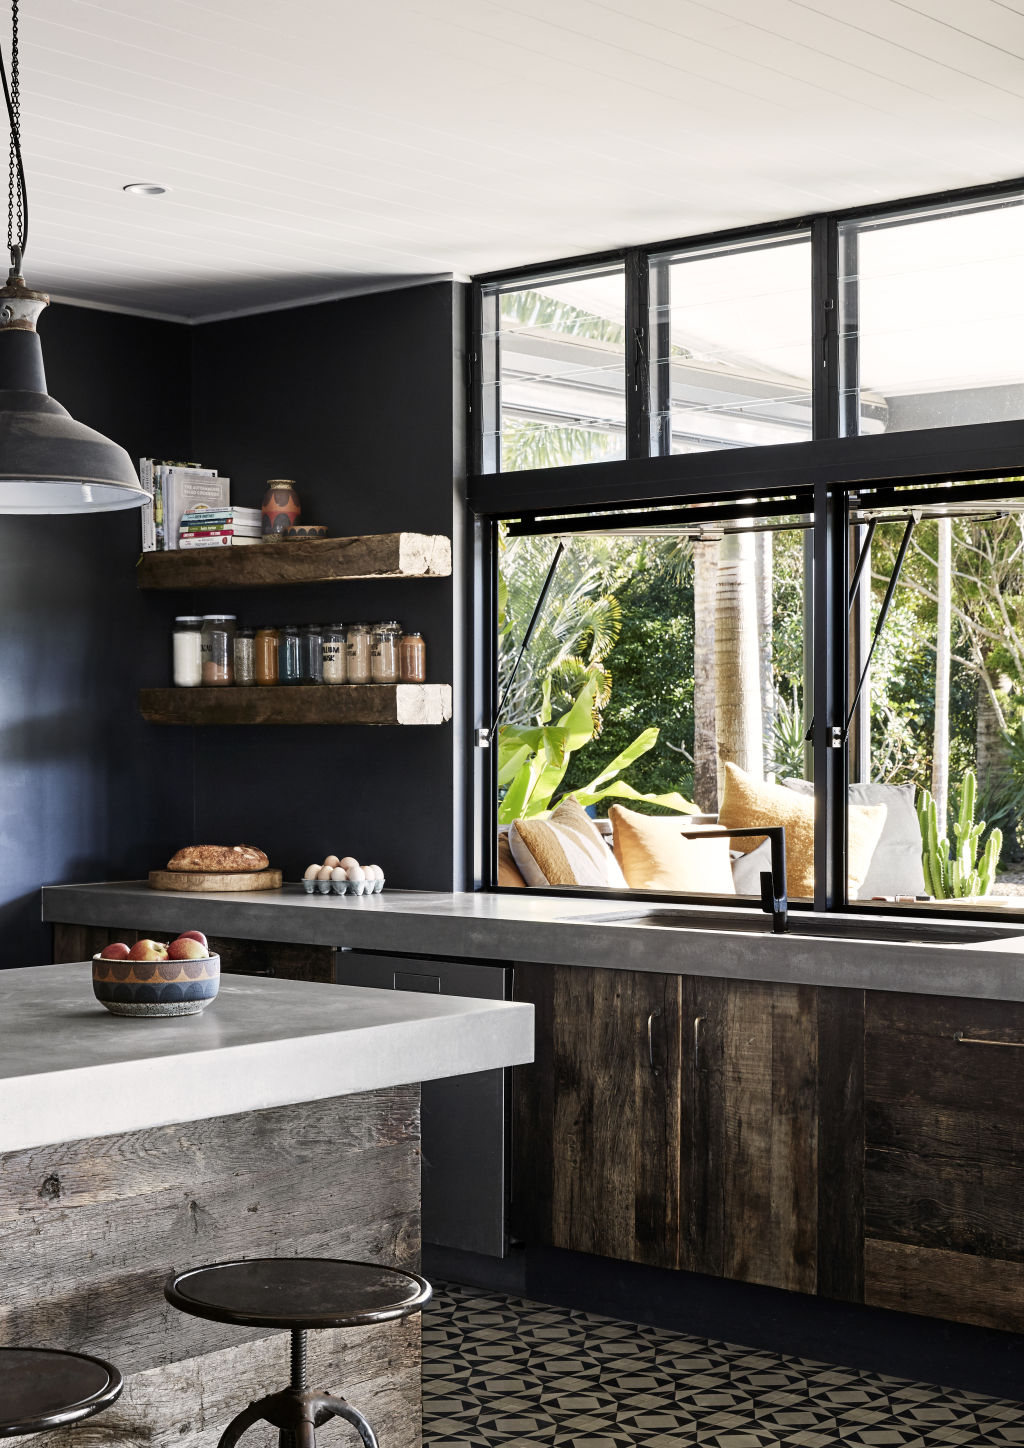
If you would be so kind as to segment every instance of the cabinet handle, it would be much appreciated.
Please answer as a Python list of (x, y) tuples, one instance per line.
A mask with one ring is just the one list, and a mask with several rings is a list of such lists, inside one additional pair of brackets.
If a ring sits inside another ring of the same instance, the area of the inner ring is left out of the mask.
[(693, 1025), (694, 1068), (698, 1069), (699, 1063), (701, 1026), (705, 1019), (704, 1015), (699, 1015), (694, 1018)]
[(660, 1069), (655, 1063), (654, 1057), (653, 1034), (653, 1024), (656, 1017), (661, 1015), (661, 1008), (655, 1008), (649, 1015), (647, 1019), (647, 1037), (649, 1064), (652, 1072), (657, 1077), (660, 1073)]
[(953, 1032), (953, 1038), (957, 1043), (962, 1044), (996, 1047), (1024, 1049), (1024, 1042), (1018, 1041), (1000, 1041), (981, 1038), (972, 1038), (965, 1036), (962, 1031)]

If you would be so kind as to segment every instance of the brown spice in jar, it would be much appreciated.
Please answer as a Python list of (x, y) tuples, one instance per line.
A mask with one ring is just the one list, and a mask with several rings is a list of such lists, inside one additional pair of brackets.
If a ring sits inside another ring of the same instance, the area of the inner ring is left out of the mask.
[(399, 677), (402, 682), (415, 683), (424, 683), (426, 679), (426, 651), (424, 639), (418, 631), (412, 631), (401, 638), (399, 646)]

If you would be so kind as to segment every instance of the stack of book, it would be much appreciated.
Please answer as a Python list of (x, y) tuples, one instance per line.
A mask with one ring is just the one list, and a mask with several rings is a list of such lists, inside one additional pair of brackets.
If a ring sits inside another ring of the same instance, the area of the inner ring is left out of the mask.
[(142, 508), (142, 551), (174, 550), (179, 546), (180, 523), (184, 512), (199, 505), (227, 509), (230, 505), (230, 479), (218, 475), (216, 470), (203, 468), (199, 464), (164, 461), (144, 457), (140, 462), (140, 481), (152, 499), (152, 507)]
[(262, 517), (260, 509), (229, 505), (217, 506), (200, 503), (187, 510), (180, 519), (178, 545), (181, 550), (197, 548), (260, 543), (262, 534)]

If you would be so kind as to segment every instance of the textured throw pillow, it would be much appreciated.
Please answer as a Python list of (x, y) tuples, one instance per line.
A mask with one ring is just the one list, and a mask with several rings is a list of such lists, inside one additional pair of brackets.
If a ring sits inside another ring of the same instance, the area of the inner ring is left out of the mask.
[(497, 886), (502, 887), (525, 887), (526, 883), (513, 858), (508, 837), (508, 831), (503, 830), (499, 833), (497, 849)]
[[(849, 785), (850, 806), (885, 806), (887, 811), (884, 827), (858, 892), (858, 898), (866, 900), (876, 896), (923, 895), (926, 889), (923, 875), (921, 834), (915, 806), (915, 786), (879, 783), (861, 783)], [(813, 782), (787, 778), (783, 782), (786, 787), (803, 794), (813, 794)]]
[[(725, 784), (719, 822), (723, 828), (741, 828), (774, 825), (784, 825), (786, 832), (787, 870), (787, 891), (792, 898), (812, 898), (814, 891), (814, 799), (779, 785), (757, 781), (731, 762), (725, 765)], [(849, 898), (856, 898), (885, 823), (886, 807), (850, 807), (847, 852)], [(733, 839), (733, 845), (746, 855), (761, 842), (755, 837)]]
[(528, 886), (569, 886), (626, 888), (626, 882), (612, 852), (591, 819), (574, 799), (566, 798), (547, 819), (516, 820), (509, 830), (509, 844), (514, 861)]
[(732, 871), (735, 894), (760, 898), (761, 888), (760, 877), (763, 872), (771, 870), (771, 846), (769, 840), (764, 840), (754, 850), (746, 854), (740, 853), (732, 862)]
[(692, 894), (735, 894), (727, 839), (684, 838), (680, 831), (691, 827), (686, 819), (646, 816), (615, 804), (608, 812), (614, 831), (614, 853), (630, 888), (653, 891), (674, 891)]

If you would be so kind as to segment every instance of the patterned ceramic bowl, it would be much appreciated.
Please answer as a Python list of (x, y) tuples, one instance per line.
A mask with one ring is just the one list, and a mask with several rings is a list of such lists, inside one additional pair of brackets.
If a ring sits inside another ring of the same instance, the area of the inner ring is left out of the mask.
[(220, 976), (220, 957), (216, 954), (200, 959), (143, 961), (126, 959), (116, 960), (103, 959), (97, 954), (91, 959), (94, 996), (114, 1015), (138, 1017), (165, 1017), (198, 1014), (218, 995)]

